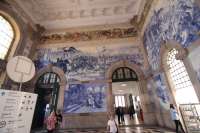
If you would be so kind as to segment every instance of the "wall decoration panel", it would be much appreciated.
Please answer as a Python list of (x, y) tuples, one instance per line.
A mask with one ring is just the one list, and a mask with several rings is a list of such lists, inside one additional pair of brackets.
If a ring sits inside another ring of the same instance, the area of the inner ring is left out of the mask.
[(143, 55), (140, 50), (139, 48), (132, 46), (125, 46), (109, 48), (104, 46), (91, 50), (87, 51), (84, 50), (84, 49), (72, 47), (63, 48), (39, 49), (37, 50), (35, 58), (35, 63), (37, 70), (38, 70), (48, 65), (48, 64), (52, 64), (60, 68), (64, 71), (67, 78), (68, 82), (79, 81), (98, 80), (105, 79), (105, 72), (108, 67), (112, 64), (118, 61), (122, 60), (126, 60), (130, 62), (131, 63), (136, 64), (142, 67), (143, 67), (144, 60)]
[(150, 100), (149, 98), (150, 102), (151, 103), (153, 103), (151, 104), (155, 103), (155, 87), (154, 82), (155, 84), (154, 80), (150, 79), (152, 80), (148, 80), (147, 83), (147, 92), (149, 96)]
[(64, 98), (64, 113), (83, 113), (106, 112), (107, 108), (106, 99), (106, 94), (107, 84), (103, 83), (86, 83), (84, 84), (70, 84), (68, 89), (65, 91)]
[(168, 88), (167, 89), (165, 78), (164, 73), (160, 73), (156, 75), (154, 75), (154, 81), (156, 84), (156, 93), (162, 107), (166, 108), (164, 109), (169, 109), (170, 100)]
[(160, 49), (161, 45), (169, 40), (174, 40), (178, 42), (183, 47), (188, 47), (194, 41), (198, 38), (199, 38), (198, 32), (200, 31), (200, 8), (195, 5), (194, 4), (192, 0), (169, 0), (169, 4), (170, 6), (163, 8), (161, 8), (157, 11), (155, 11), (150, 21), (144, 34), (144, 44), (146, 48), (148, 55), (149, 64), (151, 64), (151, 68), (152, 70), (156, 70), (159, 68), (160, 64)]

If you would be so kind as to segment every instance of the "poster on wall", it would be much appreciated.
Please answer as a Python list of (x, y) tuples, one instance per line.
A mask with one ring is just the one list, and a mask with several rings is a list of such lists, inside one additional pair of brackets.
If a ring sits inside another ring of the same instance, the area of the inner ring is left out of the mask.
[(200, 53), (199, 55), (200, 51), (200, 45), (199, 47), (195, 49), (190, 53), (188, 57), (191, 63), (193, 68), (197, 75), (197, 77), (200, 83)]
[(64, 98), (64, 113), (87, 113), (102, 112), (106, 112), (107, 108), (106, 99), (106, 92), (107, 84), (103, 83), (84, 83), (82, 84), (73, 84), (69, 85), (69, 88), (65, 91)]
[(13, 91), (8, 90), (4, 90), (0, 89), (0, 129), (0, 133), (30, 133), (34, 111), (37, 98), (37, 95), (35, 94), (23, 92)]
[(170, 101), (169, 97), (169, 93), (167, 89), (167, 87), (165, 83), (164, 74), (162, 73), (160, 73), (154, 76), (154, 80), (156, 84), (156, 93), (162, 107), (163, 107), (168, 110), (169, 108)]

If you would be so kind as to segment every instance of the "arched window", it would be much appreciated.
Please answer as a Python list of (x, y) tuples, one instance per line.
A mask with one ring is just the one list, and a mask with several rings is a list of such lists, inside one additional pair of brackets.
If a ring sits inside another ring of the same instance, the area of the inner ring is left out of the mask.
[(127, 67), (121, 67), (119, 68), (118, 68), (113, 72), (112, 77), (112, 82), (117, 82), (132, 81), (138, 81), (138, 78), (136, 72)]
[(183, 61), (179, 60), (176, 59), (176, 54), (178, 54), (178, 51), (174, 48), (172, 49), (171, 49), (167, 55), (167, 64), (169, 67), (169, 75), (173, 83), (173, 87), (175, 92), (175, 98), (177, 103), (180, 104), (194, 103), (198, 103), (198, 99), (192, 84), (187, 72), (184, 64)]
[(7, 18), (6, 20), (1, 14), (0, 17), (0, 59), (5, 59), (5, 58), (12, 43), (14, 39), (14, 31), (12, 26), (8, 20), (7, 22)]

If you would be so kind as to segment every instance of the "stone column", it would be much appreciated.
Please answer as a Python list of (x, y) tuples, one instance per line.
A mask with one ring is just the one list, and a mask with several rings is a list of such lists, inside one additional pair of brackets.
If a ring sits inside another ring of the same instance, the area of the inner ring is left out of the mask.
[(61, 83), (60, 85), (58, 98), (57, 109), (63, 110), (64, 108), (63, 109), (64, 99), (65, 86), (66, 88), (65, 84), (63, 84)]
[(148, 125), (153, 125), (157, 124), (155, 116), (155, 112), (154, 105), (151, 104), (150, 101), (148, 93), (147, 94), (146, 82), (143, 78), (141, 81), (140, 79), (139, 85), (140, 89), (140, 93), (141, 107), (143, 111), (144, 123)]
[(108, 110), (108, 114), (110, 114), (114, 115), (114, 107), (113, 106), (114, 104), (112, 90), (112, 81), (109, 81), (108, 83), (107, 96), (107, 104)]

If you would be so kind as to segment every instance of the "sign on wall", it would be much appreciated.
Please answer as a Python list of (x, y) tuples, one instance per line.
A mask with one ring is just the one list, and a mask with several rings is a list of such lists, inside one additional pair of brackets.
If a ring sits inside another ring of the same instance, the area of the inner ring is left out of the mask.
[(8, 90), (4, 90), (0, 89), (0, 129), (0, 133), (30, 133), (31, 126), (32, 122), (33, 115), (36, 103), (37, 98), (37, 94), (28, 93), (24, 92), (12, 91)]

